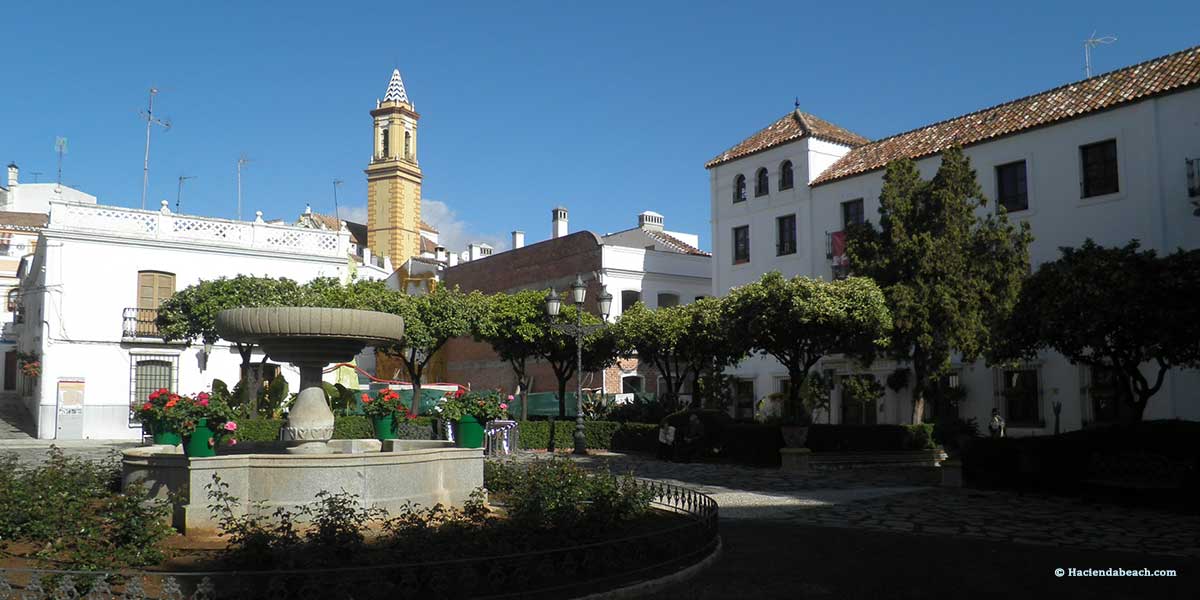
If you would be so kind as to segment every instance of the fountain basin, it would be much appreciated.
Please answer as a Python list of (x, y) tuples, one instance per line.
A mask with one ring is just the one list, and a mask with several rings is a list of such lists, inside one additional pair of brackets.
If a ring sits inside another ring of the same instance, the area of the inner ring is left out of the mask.
[(382, 508), (395, 515), (408, 501), (428, 507), (439, 503), (447, 506), (462, 507), (474, 489), (483, 486), (483, 454), (481, 449), (456, 448), (449, 442), (396, 440), (381, 451), (317, 454), (270, 453), (267, 448), (254, 448), (248, 453), (189, 459), (175, 446), (149, 446), (124, 450), (122, 464), (123, 486), (139, 480), (146, 484), (154, 497), (165, 499), (172, 502), (172, 525), (186, 535), (202, 537), (216, 535), (218, 527), (206, 489), (216, 475), (229, 486), (227, 493), (240, 498), (234, 512), (243, 515), (261, 501), (263, 514), (271, 514), (279, 506), (295, 512), (302, 506), (314, 502), (317, 493), (323, 490), (336, 493), (344, 490), (356, 495), (362, 506)]

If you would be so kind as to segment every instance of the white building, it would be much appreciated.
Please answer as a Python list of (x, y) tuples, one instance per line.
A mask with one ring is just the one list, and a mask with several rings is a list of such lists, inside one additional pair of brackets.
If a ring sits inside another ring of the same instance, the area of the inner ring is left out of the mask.
[[(940, 163), (939, 152), (955, 144), (964, 147), (986, 195), (1007, 207), (1011, 220), (1029, 222), (1035, 239), (1030, 249), (1033, 266), (1058, 258), (1060, 246), (1078, 246), (1088, 237), (1105, 246), (1122, 245), (1135, 238), (1161, 254), (1200, 247), (1200, 181), (1200, 47), (1191, 49), (879, 140), (873, 141), (800, 111), (789, 114), (710, 161), (714, 294), (721, 295), (774, 269), (786, 275), (832, 278), (844, 263), (842, 230), (848, 222), (876, 218), (886, 162), (902, 157), (916, 158), (922, 177), (931, 178)], [(1017, 369), (989, 369), (983, 362), (954, 365), (968, 397), (959, 414), (985, 423), (993, 407), (999, 408), (1014, 435), (1044, 433), (1053, 430), (1052, 404), (1062, 402), (1061, 422), (1064, 430), (1103, 420), (1114, 390), (1102, 373), (1071, 364), (1058, 354), (1050, 353)], [(1174, 370), (1149, 404), (1144, 417), (1200, 419), (1200, 372)], [(781, 389), (787, 372), (771, 358), (752, 358), (735, 370), (742, 415), (753, 400)], [(872, 415), (842, 409), (835, 390), (832, 421), (907, 423), (912, 413), (908, 389), (889, 391)], [(828, 360), (820, 367), (846, 374), (857, 369), (844, 361)], [(871, 370), (882, 381), (897, 365), (882, 361)]]
[[(163, 387), (186, 393), (208, 390), (214, 377), (233, 385), (237, 381), (241, 357), (231, 345), (221, 340), (208, 352), (199, 344), (163, 343), (154, 324), (158, 304), (177, 290), (207, 279), (245, 275), (285, 277), (304, 282), (323, 275), (347, 279), (354, 270), (359, 278), (384, 279), (391, 271), (357, 260), (351, 250), (349, 232), (312, 229), (263, 223), (261, 219), (249, 222), (171, 214), (165, 200), (160, 211), (50, 201), (48, 224), (41, 232), (35, 253), (21, 265), (21, 299), (16, 328), (20, 351), (38, 356), (42, 366), (40, 377), (18, 377), (25, 406), (36, 422), (38, 438), (76, 439), (80, 438), (135, 439), (142, 437), (141, 425), (131, 419), (130, 406), (141, 402), (150, 391)], [(268, 368), (283, 373), (293, 390), (298, 389), (298, 371), (286, 363)]]

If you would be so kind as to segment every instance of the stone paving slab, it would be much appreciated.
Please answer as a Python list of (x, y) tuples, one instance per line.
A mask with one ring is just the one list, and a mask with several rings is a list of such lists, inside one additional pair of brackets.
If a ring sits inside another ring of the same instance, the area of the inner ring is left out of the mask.
[(785, 511), (784, 520), (799, 524), (987, 539), (1034, 545), (1131, 552), (1200, 558), (1200, 516), (1087, 503), (1074, 499), (989, 490), (934, 488), (901, 495), (892, 495), (853, 502), (794, 508)]

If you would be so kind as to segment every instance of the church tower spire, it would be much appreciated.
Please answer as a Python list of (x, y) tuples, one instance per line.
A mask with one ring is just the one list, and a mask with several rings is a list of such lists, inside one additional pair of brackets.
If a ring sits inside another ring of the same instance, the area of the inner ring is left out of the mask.
[(365, 171), (368, 182), (368, 245), (375, 254), (389, 257), (396, 266), (420, 253), (421, 191), (422, 173), (417, 161), (417, 125), (420, 117), (409, 98), (399, 71), (394, 69), (384, 97), (371, 112), (373, 119), (374, 141), (372, 158)]

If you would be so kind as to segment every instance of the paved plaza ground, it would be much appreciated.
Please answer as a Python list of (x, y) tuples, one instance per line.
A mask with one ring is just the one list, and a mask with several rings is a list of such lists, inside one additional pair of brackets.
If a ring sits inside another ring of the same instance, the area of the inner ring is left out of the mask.
[[(724, 551), (719, 560), (697, 578), (659, 596), (693, 600), (727, 598), (1013, 598), (1017, 597), (1200, 598), (1200, 516), (1085, 502), (1076, 499), (1003, 491), (938, 487), (940, 472), (935, 469), (869, 469), (803, 474), (729, 464), (671, 463), (648, 456), (598, 452), (574, 459), (586, 466), (678, 484), (705, 492), (719, 502)], [(1175, 578), (1054, 577), (1054, 568), (1176, 569)], [(56, 443), (68, 454), (102, 459), (133, 443), (78, 441)], [(0, 454), (15, 452), (22, 462), (42, 461), (51, 442), (28, 440), (0, 440)], [(517, 460), (544, 460), (547, 453), (522, 453)]]

